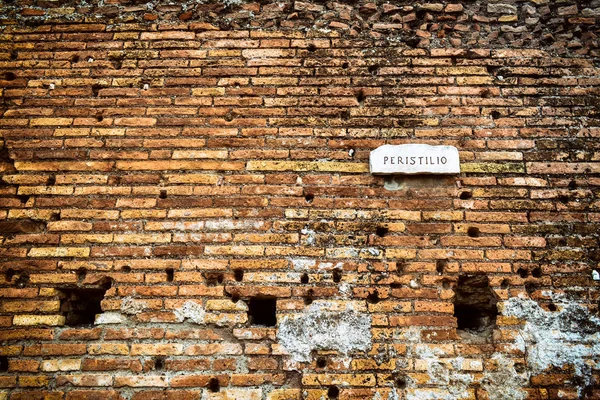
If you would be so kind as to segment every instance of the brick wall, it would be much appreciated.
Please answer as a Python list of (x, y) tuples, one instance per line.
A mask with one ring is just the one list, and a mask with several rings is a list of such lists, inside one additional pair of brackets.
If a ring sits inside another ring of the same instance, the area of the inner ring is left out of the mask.
[[(598, 1), (531, 1), (431, 3), (239, 2), (71, 2), (15, 0), (0, 5), (0, 242), (0, 399), (153, 399), (511, 399), (598, 398), (599, 295), (594, 277), (599, 268), (600, 172)], [(382, 144), (447, 144), (460, 149), (460, 175), (380, 177), (369, 174), (368, 153)]]

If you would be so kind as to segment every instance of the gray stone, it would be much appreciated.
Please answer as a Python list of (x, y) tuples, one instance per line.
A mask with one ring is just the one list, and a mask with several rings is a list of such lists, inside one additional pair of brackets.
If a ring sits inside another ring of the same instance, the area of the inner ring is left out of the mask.
[(509, 4), (499, 3), (497, 4), (488, 4), (487, 9), (488, 13), (512, 14), (516, 14), (518, 9), (514, 6)]

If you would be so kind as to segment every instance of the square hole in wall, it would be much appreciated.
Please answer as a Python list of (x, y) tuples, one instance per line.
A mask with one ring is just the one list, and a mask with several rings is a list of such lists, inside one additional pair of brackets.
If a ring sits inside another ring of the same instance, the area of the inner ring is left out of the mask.
[(276, 297), (252, 297), (248, 302), (248, 317), (251, 325), (276, 326), (277, 321), (276, 314)]
[(494, 291), (489, 285), (489, 278), (485, 275), (460, 275), (455, 289), (454, 308), (454, 315), (457, 319), (458, 330), (467, 330), (480, 333), (491, 334), (490, 328), (495, 327), (496, 317), (498, 313), (497, 306), (497, 300)]
[(94, 323), (96, 314), (102, 313), (101, 303), (104, 298), (107, 289), (97, 288), (72, 288), (58, 290), (61, 294), (60, 309), (61, 313), (66, 319), (65, 326), (74, 326), (93, 325)]

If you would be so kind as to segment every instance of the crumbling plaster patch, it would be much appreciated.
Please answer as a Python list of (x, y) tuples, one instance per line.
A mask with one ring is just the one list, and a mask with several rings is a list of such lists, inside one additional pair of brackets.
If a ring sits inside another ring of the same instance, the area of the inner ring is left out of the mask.
[(557, 307), (557, 311), (553, 312), (544, 310), (534, 300), (518, 297), (511, 298), (503, 304), (502, 311), (503, 315), (518, 318), (525, 321), (520, 331), (516, 346), (525, 353), (529, 374), (534, 375), (540, 373), (551, 367), (561, 368), (566, 365), (573, 365), (575, 376), (579, 382), (571, 382), (581, 394), (585, 387), (592, 384), (592, 369), (600, 356), (600, 319), (592, 315), (587, 308), (561, 295), (548, 294)]
[(205, 320), (205, 315), (206, 313), (203, 307), (199, 304), (195, 302), (191, 301), (186, 301), (181, 308), (175, 310), (175, 315), (180, 322), (182, 322), (186, 319), (197, 324), (203, 324)]
[(286, 316), (280, 321), (277, 336), (279, 342), (290, 354), (293, 360), (299, 362), (309, 362), (312, 350), (334, 350), (346, 355), (354, 351), (368, 351), (371, 347), (371, 316), (351, 309), (335, 312), (325, 310), (318, 304), (309, 306), (304, 313), (298, 316)]

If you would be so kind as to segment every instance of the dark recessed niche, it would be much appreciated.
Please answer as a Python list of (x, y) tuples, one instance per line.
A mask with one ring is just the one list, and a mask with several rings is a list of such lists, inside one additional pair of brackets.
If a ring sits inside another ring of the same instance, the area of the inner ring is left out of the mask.
[(266, 297), (252, 297), (248, 302), (248, 317), (251, 325), (276, 326), (277, 321), (276, 314), (276, 297)]
[(497, 119), (501, 117), (501, 113), (497, 111), (492, 111), (490, 114), (493, 119)]
[(529, 271), (527, 269), (523, 268), (519, 268), (517, 271), (517, 273), (520, 277), (524, 279), (528, 277), (529, 273)]
[(311, 288), (307, 293), (304, 298), (304, 303), (305, 305), (309, 305), (313, 303), (313, 300), (314, 292)]
[(165, 190), (160, 190), (159, 197), (161, 199), (166, 199), (167, 197), (167, 191)]
[(549, 303), (548, 306), (547, 305), (549, 311), (553, 312), (557, 311), (557, 306), (553, 303)]
[(166, 278), (167, 282), (173, 282), (174, 278), (174, 269), (172, 268), (167, 268), (166, 271)]
[(6, 72), (2, 74), (2, 79), (8, 81), (12, 81), (16, 79), (16, 75), (12, 72)]
[(312, 194), (306, 194), (304, 198), (307, 203), (311, 203), (314, 199), (314, 195)]
[(218, 379), (213, 377), (212, 379), (211, 377), (208, 383), (208, 389), (212, 392), (219, 392), (220, 390), (220, 386), (219, 381)]
[(80, 57), (78, 55), (74, 55), (72, 56), (70, 61), (73, 63), (78, 63), (80, 61)]
[(28, 273), (26, 272), (20, 272), (18, 277), (15, 282), (15, 286), (19, 288), (24, 288), (29, 282), (30, 278)]
[(469, 330), (481, 333), (486, 333), (491, 335), (491, 330), (487, 328), (495, 326), (496, 318), (498, 313), (497, 306), (497, 299), (492, 289), (489, 285), (489, 278), (485, 275), (460, 275), (455, 289), (454, 308), (454, 315), (457, 320), (457, 326), (459, 330)]
[(9, 367), (8, 358), (7, 356), (0, 356), (0, 372), (7, 372)]
[(307, 284), (309, 281), (309, 275), (307, 273), (303, 273), (301, 276), (300, 280), (302, 284)]
[(30, 197), (29, 195), (17, 195), (16, 197), (19, 199), (22, 204), (26, 204), (29, 201)]
[(542, 269), (539, 267), (535, 267), (532, 271), (532, 276), (536, 278), (540, 278), (542, 275)]
[(8, 268), (5, 272), (5, 279), (7, 282), (11, 282), (13, 277), (16, 275), (16, 271), (14, 269), (10, 268)]
[(337, 283), (341, 282), (342, 278), (342, 270), (338, 268), (334, 269), (332, 274), (332, 278), (335, 283)]
[(436, 272), (441, 275), (442, 274), (443, 274), (447, 265), (447, 260), (441, 259), (436, 261)]
[(78, 281), (81, 282), (84, 280), (87, 274), (87, 270), (85, 267), (81, 267), (76, 271)]
[(101, 303), (108, 288), (76, 288), (72, 289), (59, 289), (61, 295), (60, 308), (61, 314), (66, 317), (65, 325), (73, 327), (78, 326), (93, 325), (96, 314), (102, 313)]
[(473, 238), (481, 236), (480, 235), (480, 229), (476, 227), (469, 227), (467, 230), (467, 234), (468, 236)]
[(50, 175), (47, 179), (46, 185), (48, 186), (52, 186), (56, 184), (56, 178), (53, 174), (51, 177)]
[(562, 204), (567, 204), (569, 201), (570, 200), (568, 195), (560, 195), (559, 194), (558, 199)]
[(329, 399), (337, 399), (339, 396), (339, 392), (340, 394), (339, 388), (336, 386), (331, 386), (328, 388), (327, 395)]
[(407, 382), (406, 377), (402, 376), (398, 376), (394, 378), (394, 384), (396, 388), (402, 389), (406, 388), (407, 384)]
[(311, 52), (315, 52), (317, 49), (316, 45), (312, 43), (308, 45), (307, 50), (307, 51)]
[(224, 278), (222, 273), (210, 272), (206, 272), (202, 274), (205, 281), (208, 286), (217, 286), (215, 285), (220, 284), (223, 282)]
[(508, 288), (510, 283), (508, 279), (503, 279), (501, 282), (501, 287), (502, 289), (506, 289)]
[(347, 69), (349, 67), (349, 63), (348, 62), (344, 62), (341, 67), (344, 69)]
[(570, 190), (574, 190), (577, 189), (577, 182), (575, 180), (571, 180), (568, 185), (568, 189)]
[(318, 368), (325, 368), (327, 365), (327, 358), (325, 357), (318, 357), (316, 361), (316, 364)]
[(366, 96), (363, 90), (361, 89), (357, 92), (356, 97), (357, 102), (358, 100), (359, 105), (363, 106), (366, 98)]
[(375, 304), (379, 303), (380, 299), (379, 296), (378, 291), (374, 291), (370, 293), (369, 294), (367, 297), (367, 301), (371, 304)]
[(241, 269), (236, 269), (232, 272), (234, 272), (234, 277), (235, 281), (239, 282), (243, 281), (244, 275), (244, 271)]
[(154, 361), (154, 370), (155, 370), (159, 371), (164, 369), (164, 361), (165, 361), (163, 357), (157, 357)]
[(389, 228), (384, 226), (381, 226), (376, 228), (376, 235), (380, 237), (382, 237), (386, 236), (389, 232)]
[(468, 200), (472, 198), (473, 197), (472, 192), (468, 191), (464, 191), (460, 193), (459, 198), (462, 200)]
[(121, 269), (121, 271), (127, 273), (131, 272), (131, 267), (128, 265), (124, 265)]
[(368, 67), (368, 72), (372, 75), (374, 76), (378, 74), (379, 70), (379, 66), (377, 65), (372, 65)]

